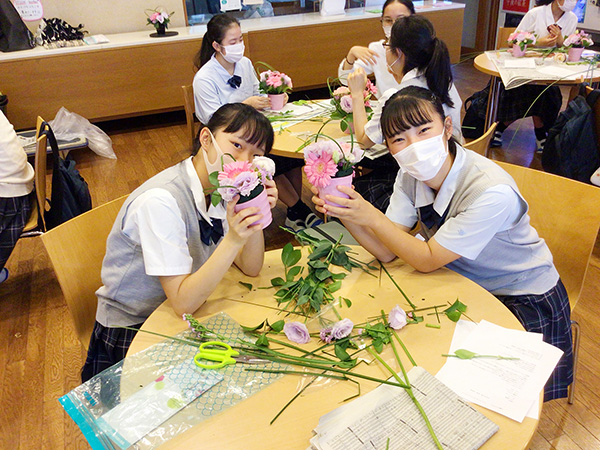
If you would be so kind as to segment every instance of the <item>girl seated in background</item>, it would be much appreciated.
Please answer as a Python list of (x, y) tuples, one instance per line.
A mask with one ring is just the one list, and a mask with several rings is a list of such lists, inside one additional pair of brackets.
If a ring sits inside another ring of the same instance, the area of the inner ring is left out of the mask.
[[(451, 117), (453, 122), (453, 133), (459, 143), (463, 141), (460, 126), (460, 113), (462, 102), (453, 81), (449, 54), (446, 44), (435, 36), (435, 30), (429, 20), (419, 15), (398, 18), (393, 25), (386, 53), (387, 68), (401, 88), (409, 86), (418, 86), (430, 89), (441, 99), (445, 113)], [(353, 96), (353, 122), (357, 140), (366, 147), (384, 143), (380, 122), (383, 105), (399, 89), (393, 88), (384, 92), (370, 120), (368, 120), (362, 97), (367, 80), (365, 71), (360, 68), (348, 75), (348, 86)], [(356, 189), (370, 202), (383, 212), (387, 209), (398, 167), (389, 163), (356, 181)]]
[[(169, 299), (176, 314), (193, 313), (204, 303), (233, 263), (247, 275), (256, 276), (262, 268), (264, 253), (264, 239), (260, 224), (252, 225), (260, 216), (256, 207), (250, 207), (235, 213), (234, 209), (237, 199), (225, 205), (221, 203), (215, 207), (209, 201), (205, 189), (210, 188), (209, 173), (222, 170), (223, 156), (229, 154), (239, 161), (250, 161), (256, 156), (268, 155), (274, 139), (272, 126), (267, 118), (250, 106), (234, 102), (219, 108), (199, 133), (200, 149), (191, 157), (161, 172), (137, 188), (126, 200), (119, 213), (107, 240), (107, 249), (102, 268), (102, 287), (97, 291), (98, 303), (95, 325), (90, 342), (87, 359), (82, 371), (82, 382), (123, 359), (136, 332), (122, 327), (138, 328), (162, 302)], [(275, 206), (277, 199), (277, 189), (272, 181), (266, 188), (271, 208)]]
[[(259, 83), (251, 61), (243, 56), (245, 49), (241, 28), (237, 19), (226, 14), (219, 14), (212, 17), (207, 26), (207, 31), (204, 35), (201, 48), (196, 57), (195, 65), (198, 69), (193, 81), (196, 115), (202, 124), (208, 123), (215, 110), (226, 103), (241, 102), (249, 105), (258, 110), (270, 107), (269, 97), (259, 95), (258, 89)], [(285, 225), (295, 231), (303, 228), (316, 226), (322, 222), (301, 199), (302, 185), (301, 159), (270, 156), (276, 163), (275, 179), (281, 200), (287, 207)]]
[[(502, 134), (511, 123), (518, 119), (528, 116), (532, 116), (536, 141), (536, 151), (541, 152), (546, 140), (547, 132), (554, 123), (562, 105), (562, 98), (559, 86), (544, 86), (528, 84), (514, 89), (505, 90), (502, 84), (500, 94), (497, 115), (498, 124), (491, 147), (502, 147)], [(562, 46), (565, 37), (575, 32), (578, 20), (576, 15), (572, 12), (577, 2), (576, 0), (536, 0), (536, 6), (525, 15), (516, 29), (535, 33), (537, 38), (536, 47), (555, 47)]]
[(393, 24), (400, 17), (405, 17), (415, 13), (413, 2), (410, 0), (386, 0), (382, 9), (382, 16), (381, 21), (385, 39), (370, 43), (368, 47), (358, 46), (353, 46), (340, 64), (338, 71), (338, 76), (343, 83), (346, 84), (348, 74), (360, 67), (364, 70), (367, 75), (374, 74), (375, 78), (375, 83), (378, 89), (377, 95), (378, 99), (386, 90), (394, 88), (399, 90), (399, 84), (393, 76), (387, 69), (385, 44), (389, 41)]
[[(565, 396), (573, 377), (573, 366), (569, 300), (565, 289), (553, 264), (550, 250), (529, 223), (528, 206), (510, 175), (492, 161), (460, 146), (452, 136), (453, 131), (452, 120), (445, 112), (440, 97), (423, 88), (413, 86), (400, 90), (386, 102), (381, 119), (381, 125), (389, 150), (400, 166), (389, 207), (385, 215), (349, 187), (337, 187), (351, 198), (327, 196), (328, 200), (342, 206), (336, 207), (326, 204), (315, 195), (312, 199), (320, 212), (339, 218), (361, 245), (383, 262), (399, 257), (420, 272), (430, 272), (445, 266), (476, 282), (494, 295), (513, 312), (527, 331), (542, 333), (545, 341), (563, 350), (564, 354), (545, 387), (545, 401)], [(414, 236), (408, 232), (418, 224), (423, 237)]]

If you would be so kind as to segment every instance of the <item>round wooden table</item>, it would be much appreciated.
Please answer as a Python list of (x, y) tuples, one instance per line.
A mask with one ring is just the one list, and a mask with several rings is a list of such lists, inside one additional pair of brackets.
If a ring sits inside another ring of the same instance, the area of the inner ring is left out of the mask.
[[(294, 401), (272, 425), (268, 423), (297, 392), (299, 379), (296, 375), (286, 375), (255, 395), (206, 420), (160, 447), (167, 449), (196, 448), (222, 450), (279, 448), (305, 450), (320, 416), (338, 407), (342, 400), (356, 394), (356, 386), (352, 383), (338, 382), (306, 392)], [(441, 269), (429, 274), (420, 273), (401, 261), (397, 260), (386, 265), (396, 281), (419, 308), (452, 302), (458, 297), (468, 307), (467, 314), (475, 322), (486, 319), (504, 327), (522, 330), (520, 323), (500, 301), (475, 283), (448, 269)], [(237, 268), (232, 267), (209, 300), (195, 313), (195, 317), (202, 320), (222, 311), (241, 324), (254, 326), (267, 318), (270, 323), (285, 317), (267, 307), (277, 307), (273, 289), (255, 289), (261, 286), (270, 286), (270, 279), (284, 275), (280, 249), (265, 253), (265, 265), (258, 278), (245, 277)], [(410, 309), (386, 275), (373, 277), (356, 268), (343, 281), (338, 295), (352, 299), (352, 306), (339, 309), (341, 315), (359, 323), (390, 309), (397, 304), (406, 309)], [(440, 329), (426, 327), (424, 323), (407, 326), (400, 331), (400, 335), (418, 365), (435, 375), (445, 362), (441, 354), (448, 351), (455, 327), (454, 323), (442, 316)], [(482, 448), (487, 450), (526, 449), (536, 429), (538, 420), (526, 418), (520, 423), (475, 405), (478, 410), (499, 425), (499, 430)], [(148, 319), (141, 329), (172, 335), (184, 330), (188, 326), (174, 311), (167, 300)], [(139, 332), (130, 347), (130, 355), (160, 341), (161, 337)], [(361, 365), (360, 372), (380, 378), (390, 376), (379, 364)], [(354, 247), (361, 261), (370, 262), (373, 256), (360, 247)], [(361, 381), (361, 392), (365, 393), (376, 387), (376, 383)], [(385, 360), (394, 361), (392, 351), (388, 348), (382, 353)], [(250, 293), (239, 281), (253, 284), (254, 288)], [(438, 323), (434, 316), (425, 316), (425, 322)], [(286, 320), (299, 320), (290, 316)]]

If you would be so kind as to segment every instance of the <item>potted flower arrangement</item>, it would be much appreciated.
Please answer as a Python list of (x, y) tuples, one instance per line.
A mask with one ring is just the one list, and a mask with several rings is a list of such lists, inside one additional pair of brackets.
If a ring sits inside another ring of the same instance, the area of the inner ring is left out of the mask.
[(524, 56), (528, 44), (529, 45), (534, 45), (536, 42), (536, 37), (533, 33), (522, 31), (517, 30), (510, 35), (507, 41), (509, 45), (512, 45), (512, 53), (514, 57), (520, 57)]
[(268, 180), (272, 180), (275, 172), (275, 163), (268, 157), (255, 157), (251, 163), (246, 161), (234, 161), (223, 165), (222, 171), (209, 174), (209, 181), (217, 188), (213, 190), (211, 197), (212, 204), (216, 205), (222, 200), (229, 202), (238, 194), (240, 197), (234, 209), (236, 213), (248, 207), (258, 207), (263, 217), (252, 225), (261, 224), (264, 230), (272, 221), (272, 215), (264, 183)]
[(277, 111), (282, 109), (285, 103), (285, 94), (291, 91), (293, 86), (291, 78), (284, 73), (273, 70), (267, 70), (259, 74), (259, 90), (260, 92), (268, 95), (271, 103), (271, 109)]
[[(330, 86), (331, 104), (336, 108), (331, 115), (331, 118), (335, 120), (340, 120), (340, 127), (344, 132), (349, 133), (353, 132), (352, 97), (349, 88), (345, 86), (342, 86), (332, 91)], [(370, 100), (377, 94), (377, 87), (369, 80), (367, 80), (367, 84), (363, 93), (364, 102), (368, 118), (370, 118), (372, 111)]]
[(337, 204), (326, 200), (326, 195), (332, 195), (344, 198), (349, 197), (337, 189), (337, 186), (351, 186), (353, 177), (354, 167), (364, 156), (364, 151), (357, 144), (351, 143), (340, 143), (330, 138), (307, 145), (303, 150), (305, 162), (304, 170), (307, 176), (308, 181), (318, 189), (320, 198), (324, 200), (329, 204), (333, 206), (341, 206)]
[(584, 49), (585, 48), (593, 45), (593, 41), (590, 35), (581, 30), (576, 30), (576, 32), (568, 36), (563, 42), (563, 46), (568, 49), (568, 62), (578, 62)]
[(154, 9), (150, 9), (146, 10), (147, 20), (147, 25), (152, 25), (155, 27), (157, 35), (166, 35), (166, 30), (168, 27), (170, 22), (170, 18), (175, 12), (168, 13), (164, 7), (157, 7)]

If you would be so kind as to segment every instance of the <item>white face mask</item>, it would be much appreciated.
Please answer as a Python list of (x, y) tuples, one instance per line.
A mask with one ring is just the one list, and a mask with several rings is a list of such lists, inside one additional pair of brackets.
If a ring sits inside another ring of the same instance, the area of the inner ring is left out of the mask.
[(446, 159), (448, 154), (447, 146), (443, 138), (445, 131), (439, 135), (425, 140), (415, 142), (409, 146), (393, 155), (403, 172), (407, 173), (419, 181), (425, 181), (430, 180), (436, 176)]
[(383, 30), (386, 37), (388, 41), (389, 41), (391, 34), (392, 26), (383, 26)]
[(561, 10), (565, 12), (571, 12), (575, 7), (577, 3), (577, 0), (564, 0), (563, 5), (558, 5)]
[(223, 58), (230, 63), (236, 63), (240, 61), (244, 55), (245, 47), (244, 43), (233, 44), (235, 45), (222, 46), (223, 49), (225, 49), (225, 54), (222, 53)]
[(393, 66), (398, 63), (399, 59), (400, 61), (400, 56), (398, 56), (398, 57), (391, 65), (386, 63), (386, 66), (389, 73), (393, 75), (396, 75), (393, 69)]
[(220, 148), (215, 138), (209, 129), (209, 133), (211, 137), (211, 141), (216, 153), (216, 157), (215, 161), (211, 163), (208, 158), (208, 151), (201, 149), (203, 156), (204, 161), (207, 171), (209, 175), (214, 172), (218, 172), (222, 171), (223, 166), (224, 162), (224, 154)]

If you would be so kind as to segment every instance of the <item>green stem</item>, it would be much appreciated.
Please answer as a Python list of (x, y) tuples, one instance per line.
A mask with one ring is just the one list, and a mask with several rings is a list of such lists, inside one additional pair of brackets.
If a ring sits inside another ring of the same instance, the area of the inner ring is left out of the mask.
[(282, 414), (293, 401), (298, 397), (313, 383), (318, 379), (318, 376), (315, 376), (312, 380), (305, 385), (300, 391), (289, 400), (286, 404), (275, 416), (270, 422), (271, 426), (277, 418)]
[(406, 346), (404, 344), (395, 330), (392, 329), (392, 332), (394, 336), (403, 349), (413, 366), (417, 366), (416, 362), (415, 361), (412, 357)]
[(133, 330), (149, 334), (158, 336), (169, 339), (189, 345), (198, 346), (203, 342), (199, 340), (197, 341), (193, 341), (179, 338), (163, 334), (142, 329), (138, 329), (131, 327), (119, 327), (117, 328), (122, 328), (130, 330)]
[(385, 272), (395, 286), (403, 296), (413, 310), (416, 309), (416, 305), (414, 305), (405, 293), (401, 288), (396, 282), (387, 269), (381, 261), (378, 261), (381, 267)]

